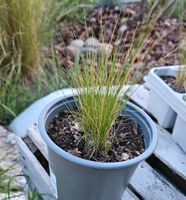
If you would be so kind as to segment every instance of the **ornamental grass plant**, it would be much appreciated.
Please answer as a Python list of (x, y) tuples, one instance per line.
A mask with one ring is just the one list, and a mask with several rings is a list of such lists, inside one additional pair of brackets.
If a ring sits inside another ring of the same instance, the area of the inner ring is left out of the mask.
[[(56, 0), (57, 1), (49, 0), (0, 0), (0, 124), (6, 125), (21, 112), (32, 103), (36, 100), (53, 91), (64, 87), (62, 79), (63, 75), (60, 70), (60, 67), (56, 65), (54, 52), (50, 39), (55, 31), (55, 27), (58, 19), (62, 20), (63, 17), (72, 12), (76, 5), (72, 4), (72, 0), (62, 0), (64, 1)], [(44, 57), (43, 46), (47, 45), (48, 50), (52, 53), (50, 61), (48, 57)]]
[[(116, 45), (113, 50), (111, 57), (108, 57), (102, 52), (98, 55), (89, 51), (81, 56), (81, 67), (78, 65), (71, 69), (70, 75), (74, 87), (77, 88), (77, 96), (79, 104), (79, 111), (77, 115), (78, 121), (84, 132), (84, 138), (87, 150), (95, 154), (102, 152), (107, 152), (110, 148), (116, 132), (113, 128), (115, 121), (120, 114), (121, 109), (125, 107), (129, 98), (133, 91), (130, 86), (126, 91), (124, 88), (127, 84), (132, 84), (134, 83), (139, 68), (137, 67), (135, 73), (133, 66), (139, 66), (143, 61), (145, 57), (153, 47), (159, 39), (153, 32), (153, 27), (154, 21), (141, 29), (138, 25), (134, 31), (130, 46), (120, 60), (120, 67), (117, 66), (118, 59), (117, 58), (117, 52), (119, 52), (123, 46)], [(104, 37), (104, 30), (101, 39), (102, 41)], [(109, 43), (112, 44), (112, 36)]]
[[(55, 26), (60, 15), (60, 19), (71, 12), (75, 9), (72, 4), (70, 0), (59, 1), (47, 0), (18, 0), (0, 0), (0, 57), (1, 55), (0, 64), (0, 69), (5, 75), (14, 74), (15, 70), (15, 67), (21, 67), (22, 76), (27, 77), (33, 76), (33, 75), (38, 73), (39, 68), (44, 65), (45, 60), (43, 56), (42, 48), (46, 45), (50, 43), (51, 37), (55, 30)], [(68, 4), (68, 9), (64, 6)]]
[(1, 37), (0, 50), (1, 58), (5, 58), (1, 62), (0, 68), (8, 73), (12, 73), (13, 69), (12, 64), (16, 64), (21, 63), (21, 70), (23, 75), (30, 76), (39, 66), (41, 59), (41, 48), (43, 44), (47, 41), (50, 35), (51, 31), (51, 14), (53, 7), (53, 1), (37, 0), (29, 1), (31, 0), (18, 0), (20, 1), (12, 0), (0, 0), (0, 32)]

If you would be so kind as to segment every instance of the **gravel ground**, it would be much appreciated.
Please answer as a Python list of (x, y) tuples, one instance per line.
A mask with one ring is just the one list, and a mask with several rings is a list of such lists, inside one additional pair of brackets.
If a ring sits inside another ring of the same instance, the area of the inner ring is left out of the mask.
[[(93, 43), (91, 48), (87, 48), (87, 52), (91, 50), (94, 54), (96, 52), (95, 45), (97, 45), (97, 41), (106, 44), (111, 43), (112, 47), (107, 45), (105, 50), (106, 54), (110, 53), (115, 46), (118, 45), (122, 47), (120, 52), (118, 52), (118, 66), (120, 63), (120, 59), (127, 51), (130, 46), (132, 37), (134, 32), (136, 28), (140, 23), (140, 13), (138, 7), (134, 7), (126, 9), (122, 12), (117, 9), (94, 9), (89, 13), (85, 23), (79, 22), (62, 22), (58, 24), (58, 30), (56, 34), (55, 44), (54, 46), (57, 57), (58, 63), (62, 66), (66, 68), (71, 68), (74, 61), (74, 55), (76, 55), (81, 51), (86, 51), (86, 40), (94, 37)], [(141, 72), (141, 78), (153, 67), (159, 66), (170, 65), (175, 65), (179, 64), (178, 55), (178, 47), (180, 40), (180, 23), (178, 19), (168, 17), (164, 17), (157, 21), (157, 22), (152, 33), (148, 38), (144, 38), (147, 44), (153, 37), (157, 36), (159, 39), (155, 43), (153, 47), (145, 56), (143, 62), (138, 62), (145, 52), (145, 49), (140, 53), (138, 58), (134, 64), (133, 69), (134, 73), (136, 71)], [(184, 21), (184, 26), (186, 29), (186, 21)], [(111, 37), (112, 35), (112, 42), (109, 42)], [(48, 52), (49, 57), (50, 56), (51, 52)], [(115, 30), (114, 35), (113, 32), (114, 28)]]

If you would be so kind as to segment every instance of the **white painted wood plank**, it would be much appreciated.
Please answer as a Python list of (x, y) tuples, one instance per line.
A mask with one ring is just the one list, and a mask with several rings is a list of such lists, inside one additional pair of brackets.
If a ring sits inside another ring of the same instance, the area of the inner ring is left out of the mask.
[(162, 128), (158, 125), (157, 124), (157, 128), (159, 135), (159, 140), (158, 145), (154, 153), (155, 156), (159, 159), (171, 169), (185, 180), (186, 180), (186, 154), (175, 142), (171, 136), (171, 134), (167, 131)]
[(44, 142), (39, 133), (38, 127), (34, 125), (28, 129), (28, 135), (37, 148), (38, 148), (45, 158), (48, 160), (48, 152), (46, 143)]
[(20, 152), (21, 160), (23, 167), (23, 172), (30, 177), (29, 178), (40, 194), (43, 194), (43, 196), (42, 196), (44, 200), (51, 200), (55, 199), (52, 194), (53, 194), (53, 189), (51, 185), (50, 180), (48, 175), (44, 169), (40, 164), (36, 158), (28, 148), (21, 138), (19, 137), (17, 137), (17, 144)]
[(186, 197), (180, 192), (172, 185), (161, 175), (157, 172), (145, 162), (143, 162), (137, 169), (135, 173), (130, 182), (130, 184), (143, 199), (148, 200), (186, 200)]

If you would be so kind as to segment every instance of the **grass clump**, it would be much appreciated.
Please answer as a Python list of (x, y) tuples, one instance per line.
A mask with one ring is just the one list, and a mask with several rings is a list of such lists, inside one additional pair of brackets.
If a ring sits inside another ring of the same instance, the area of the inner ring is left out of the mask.
[(179, 56), (180, 66), (176, 75), (176, 79), (177, 85), (185, 87), (184, 88), (186, 93), (186, 41), (184, 40), (183, 39), (181, 46), (179, 50)]
[(180, 28), (180, 42), (178, 48), (178, 57), (180, 66), (176, 75), (176, 79), (177, 85), (185, 87), (184, 88), (186, 93), (186, 36), (184, 24), (185, 16), (185, 5), (186, 1), (181, 2), (179, 1), (179, 10), (180, 16), (179, 14)]
[(40, 71), (38, 75), (34, 77), (34, 79), (28, 81), (24, 81), (20, 79), (21, 74), (20, 70), (17, 70), (16, 74), (13, 79), (8, 77), (4, 77), (2, 72), (0, 75), (0, 124), (6, 125), (11, 122), (14, 118), (31, 104), (38, 99), (46, 95), (51, 92), (64, 87), (64, 84), (62, 78), (64, 75), (62, 71), (55, 63), (55, 61), (54, 60), (51, 68), (51, 65), (45, 66), (45, 68), (41, 71)]
[[(15, 69), (12, 67), (21, 67), (21, 73), (25, 76), (31, 76), (37, 73), (39, 67), (44, 66), (44, 60), (42, 52), (42, 47), (49, 43), (51, 37), (55, 29), (56, 22), (60, 14), (62, 17), (71, 12), (64, 6), (70, 2), (70, 0), (61, 1), (45, 0), (18, 0), (0, 0), (0, 53), (1, 57), (0, 62), (0, 69), (6, 74), (12, 73)], [(69, 9), (73, 7), (70, 3)]]
[[(83, 128), (86, 146), (88, 150), (89, 149), (93, 150), (93, 152), (106, 151), (110, 148), (115, 133), (112, 129), (114, 123), (116, 119), (120, 113), (121, 109), (126, 106), (127, 100), (131, 93), (130, 87), (123, 94), (123, 89), (125, 85), (131, 83), (135, 80), (135, 76), (131, 75), (134, 63), (137, 64), (141, 63), (152, 45), (152, 41), (148, 43), (144, 40), (145, 37), (149, 37), (150, 34), (153, 29), (148, 27), (145, 32), (140, 32), (138, 28), (136, 30), (133, 34), (133, 39), (131, 42), (130, 47), (120, 60), (121, 67), (116, 67), (118, 61), (117, 56), (117, 52), (121, 50), (122, 47), (117, 46), (113, 49), (113, 53), (110, 59), (101, 53), (99, 56), (94, 55), (88, 52), (86, 55), (82, 56), (82, 68), (78, 66), (75, 70), (75, 74), (72, 70), (70, 76), (72, 80), (74, 85), (77, 89), (79, 105), (79, 113), (78, 118), (80, 123)], [(137, 33), (139, 38), (134, 40), (134, 39)], [(120, 101), (122, 96), (126, 101)], [(143, 54), (140, 53), (143, 51)]]

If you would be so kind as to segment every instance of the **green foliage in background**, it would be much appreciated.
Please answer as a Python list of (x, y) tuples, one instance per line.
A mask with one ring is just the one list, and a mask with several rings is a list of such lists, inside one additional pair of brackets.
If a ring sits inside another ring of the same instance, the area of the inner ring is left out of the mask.
[[(73, 13), (73, 19), (76, 20), (79, 15), (77, 12), (73, 12), (78, 10), (80, 5), (83, 1), (79, 1), (65, 0), (62, 1), (58, 0), (31, 0), (0, 0), (0, 57), (1, 55), (0, 64), (0, 69), (3, 70), (5, 74), (13, 73), (14, 69), (12, 63), (13, 63), (15, 67), (21, 67), (21, 71), (24, 76), (36, 75), (38, 68), (44, 65), (44, 59), (42, 56), (42, 47), (49, 43), (50, 39), (55, 31), (56, 21), (63, 19), (64, 16), (69, 15)], [(92, 1), (87, 1), (85, 2), (89, 3)]]
[(20, 65), (23, 75), (28, 76), (32, 74), (36, 71), (39, 66), (41, 59), (41, 48), (48, 40), (51, 34), (52, 30), (51, 26), (54, 15), (55, 9), (55, 5), (52, 0), (44, 1), (46, 0), (18, 0), (0, 0), (0, 49), (1, 61), (0, 66), (1, 70), (7, 71), (7, 74), (13, 71), (12, 63), (16, 65)]
[(96, 0), (56, 0), (59, 2), (63, 2), (63, 4), (62, 9), (66, 11), (65, 14), (65, 16), (63, 12), (59, 12), (59, 14), (57, 18), (57, 21), (60, 21), (62, 19), (69, 21), (71, 21), (78, 22), (76, 21), (84, 22), (84, 20), (85, 20), (89, 10), (93, 8), (93, 7), (96, 2)]
[(64, 87), (63, 79), (63, 72), (56, 64), (54, 59), (52, 63), (44, 68), (32, 81), (26, 82), (20, 81), (20, 73), (19, 69), (13, 79), (12, 78), (8, 79), (5, 77), (0, 72), (0, 124), (8, 124), (17, 115), (25, 109), (31, 104), (38, 99), (46, 95), (51, 92)]
[(182, 10), (184, 10), (185, 12), (186, 8), (186, 0), (177, 0), (175, 4), (171, 10), (170, 9), (169, 15), (174, 18), (178, 18), (183, 17), (183, 13)]
[(59, 0), (32, 0), (34, 1), (26, 0), (0, 0), (0, 124), (7, 124), (18, 114), (36, 100), (53, 91), (63, 87), (62, 75), (55, 63), (54, 58), (51, 64), (46, 67), (46, 58), (43, 57), (42, 50), (43, 46), (50, 43), (50, 38), (55, 31), (55, 27), (58, 20), (71, 13), (74, 9), (77, 10), (77, 6), (85, 1)]

